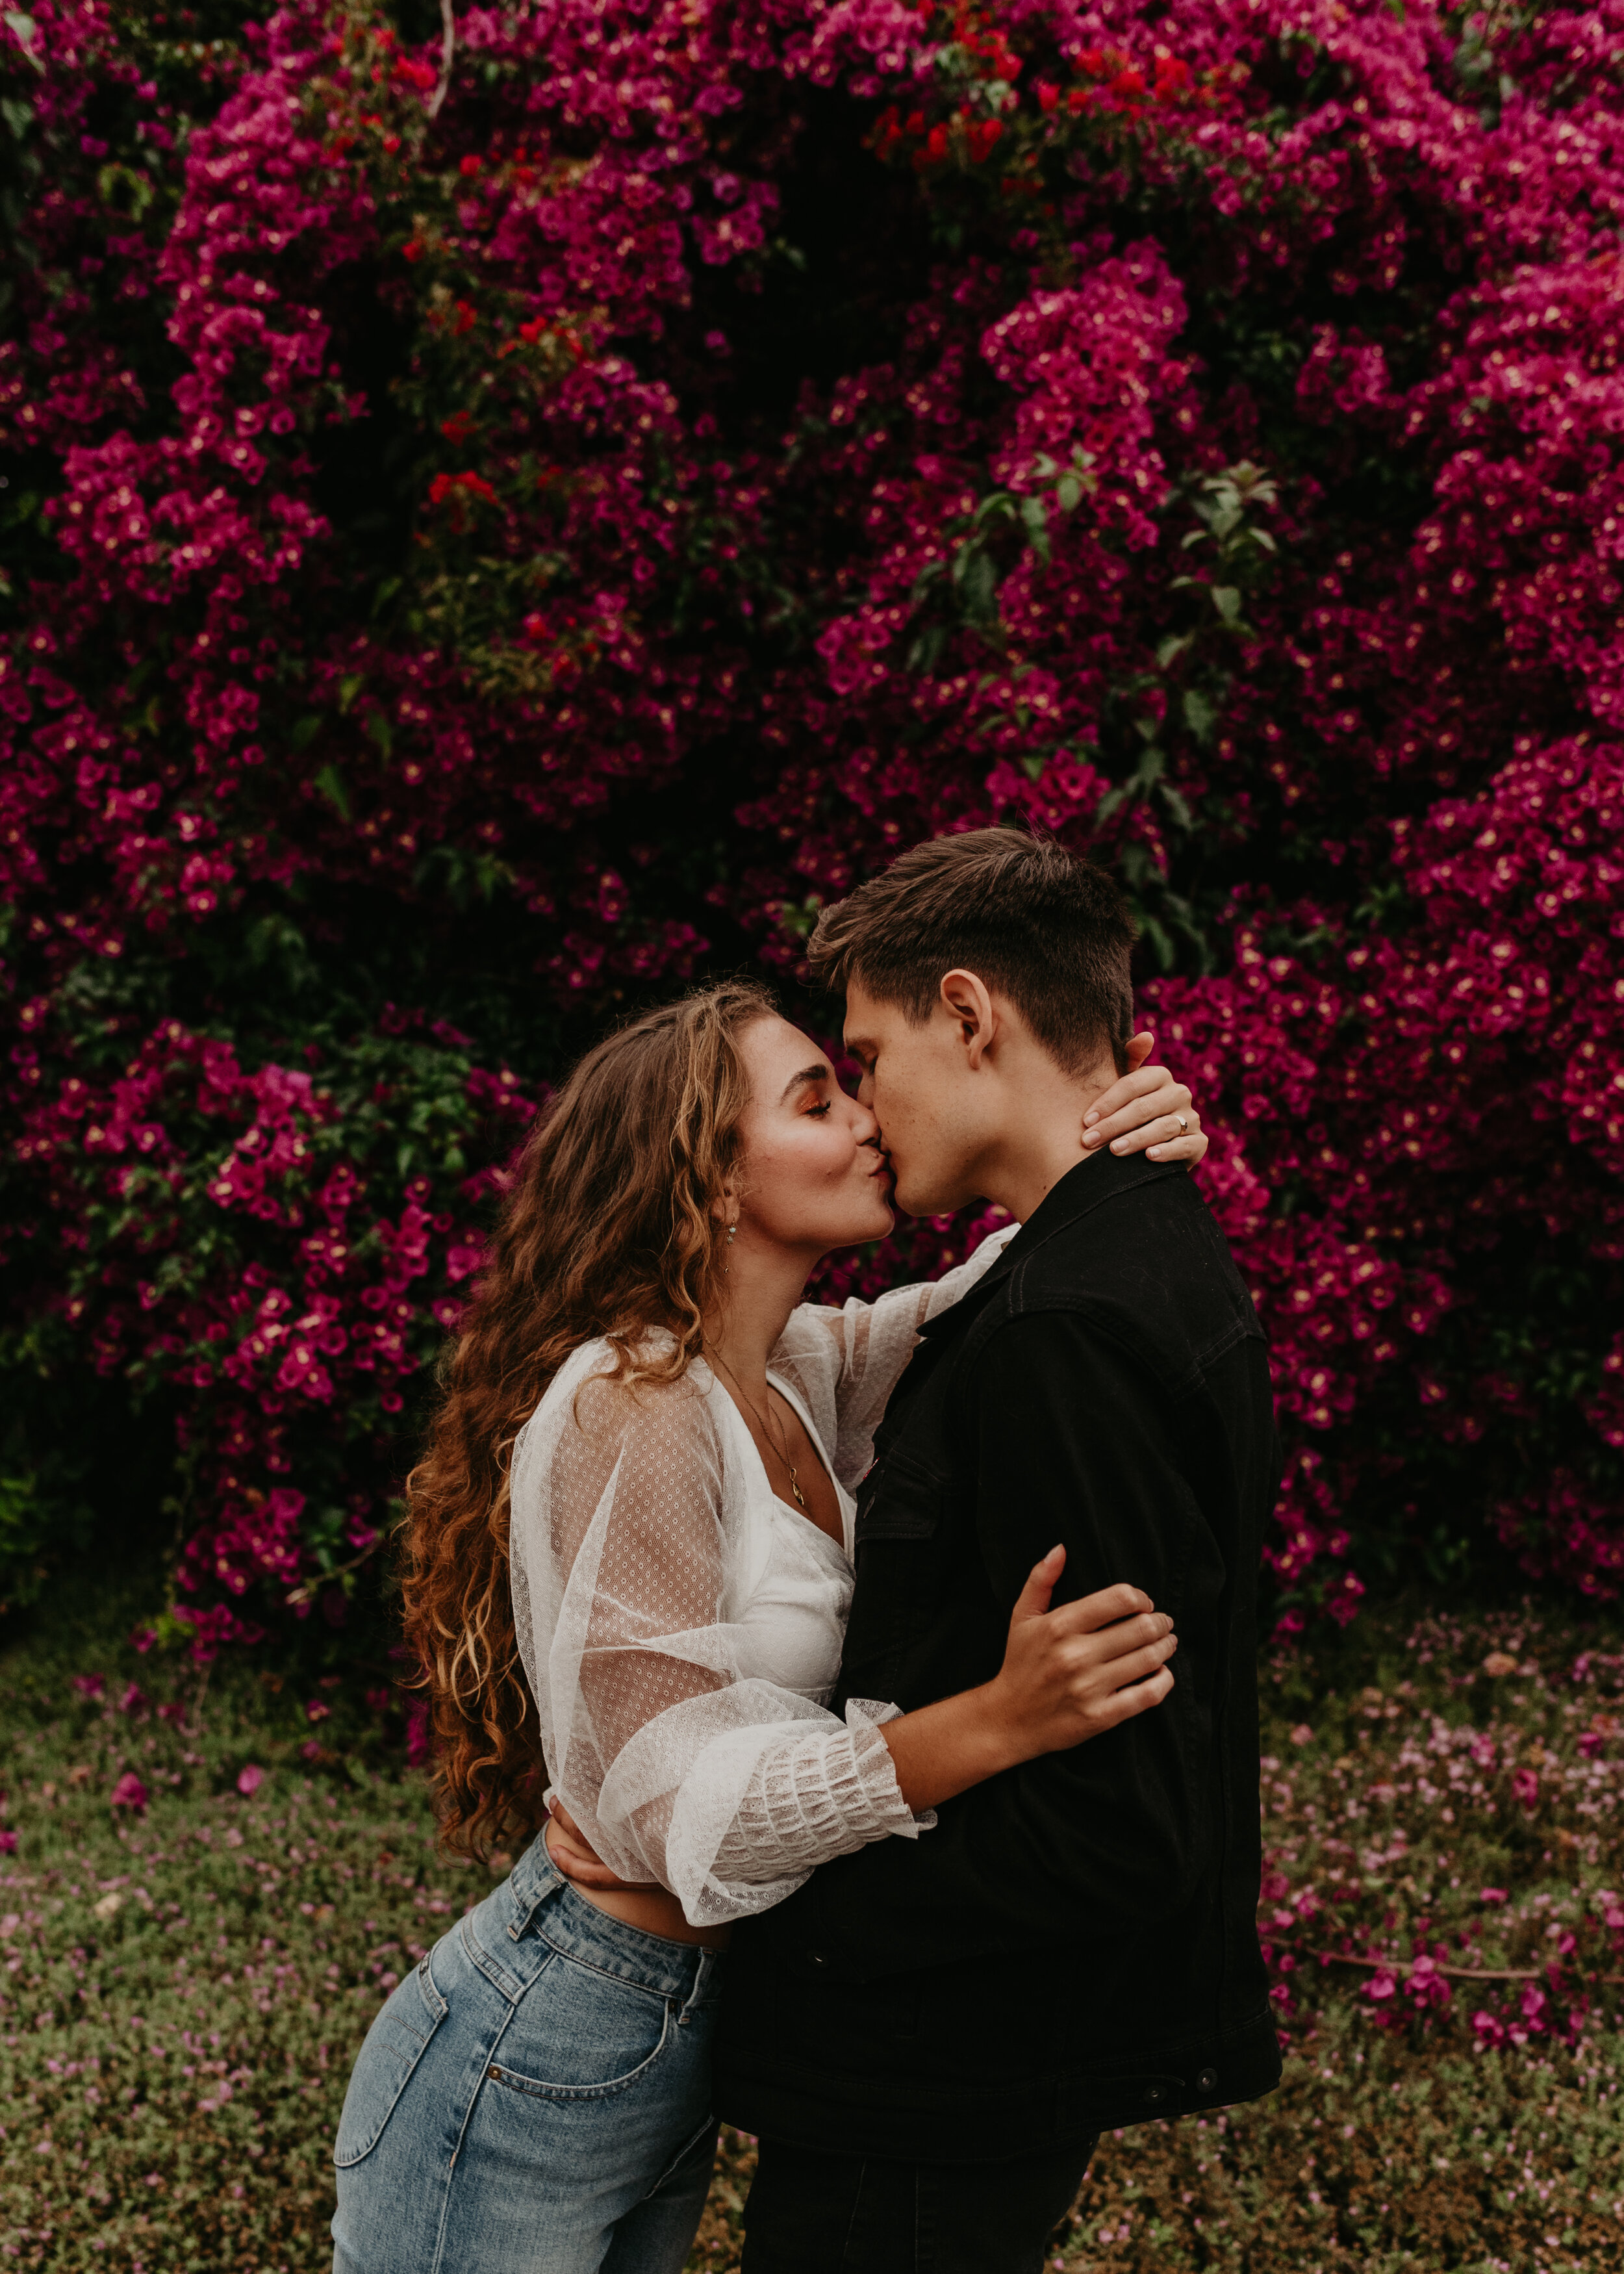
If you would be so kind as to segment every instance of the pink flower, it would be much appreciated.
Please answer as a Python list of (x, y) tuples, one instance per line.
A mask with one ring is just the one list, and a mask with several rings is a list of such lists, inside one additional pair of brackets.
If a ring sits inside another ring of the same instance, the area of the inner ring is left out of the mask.
[(237, 1780), (237, 1790), (244, 1796), (252, 1796), (264, 1780), (264, 1770), (257, 1765), (250, 1763), (239, 1771)]
[(125, 1771), (114, 1786), (110, 1796), (110, 1803), (113, 1807), (128, 1809), (138, 1814), (143, 1813), (147, 1806), (148, 1791), (134, 1771)]
[(87, 1701), (99, 1701), (105, 1692), (105, 1677), (99, 1674), (86, 1675), (71, 1676), (72, 1686), (79, 1695)]
[(310, 1699), (305, 1709), (307, 1720), (313, 1724), (330, 1717), (331, 1708), (324, 1701), (318, 1699)]

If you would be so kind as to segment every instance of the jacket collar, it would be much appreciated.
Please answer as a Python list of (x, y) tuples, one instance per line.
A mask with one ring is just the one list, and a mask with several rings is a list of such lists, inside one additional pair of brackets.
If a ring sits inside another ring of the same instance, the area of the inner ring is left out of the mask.
[(1080, 1160), (1049, 1192), (985, 1276), (958, 1302), (923, 1324), (918, 1333), (927, 1339), (957, 1331), (979, 1311), (1011, 1272), (1052, 1238), (1073, 1225), (1102, 1203), (1140, 1185), (1187, 1172), (1181, 1163), (1149, 1163), (1142, 1154), (1122, 1156), (1106, 1151)]

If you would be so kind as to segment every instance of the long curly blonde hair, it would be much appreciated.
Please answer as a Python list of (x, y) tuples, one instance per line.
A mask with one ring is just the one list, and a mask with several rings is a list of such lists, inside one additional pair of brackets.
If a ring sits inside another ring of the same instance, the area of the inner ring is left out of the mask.
[[(741, 1163), (740, 1123), (750, 1093), (738, 1044), (745, 1028), (776, 1008), (764, 987), (739, 980), (713, 986), (633, 1020), (583, 1058), (530, 1134), (457, 1339), (441, 1364), (442, 1395), (424, 1457), (410, 1477), (402, 1572), (406, 1636), (431, 1701), (443, 1844), (474, 1856), (531, 1835), (544, 1818), (537, 1713), (517, 1650), (508, 1572), (508, 1469), (515, 1437), (572, 1350), (598, 1336), (617, 1345), (621, 1376), (669, 1380), (683, 1372), (702, 1347), (704, 1318), (718, 1299), (725, 1240), (712, 1205)], [(643, 1340), (656, 1327), (671, 1337), (650, 1350)]]

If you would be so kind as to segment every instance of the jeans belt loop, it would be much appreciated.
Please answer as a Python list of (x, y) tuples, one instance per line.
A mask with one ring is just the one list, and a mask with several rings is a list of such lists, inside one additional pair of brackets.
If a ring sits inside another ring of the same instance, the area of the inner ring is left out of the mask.
[(678, 2015), (679, 2027), (686, 2024), (695, 2006), (707, 1989), (710, 1977), (716, 1967), (717, 1954), (702, 1946), (697, 1949), (698, 1962), (691, 1989)]
[(546, 1883), (527, 1898), (522, 1898), (515, 1887), (511, 1877), (508, 1885), (508, 1892), (516, 1907), (516, 1916), (508, 1924), (507, 1932), (511, 1940), (517, 1942), (528, 1933), (538, 1912), (560, 1893), (566, 1883), (548, 1856), (545, 1867)]

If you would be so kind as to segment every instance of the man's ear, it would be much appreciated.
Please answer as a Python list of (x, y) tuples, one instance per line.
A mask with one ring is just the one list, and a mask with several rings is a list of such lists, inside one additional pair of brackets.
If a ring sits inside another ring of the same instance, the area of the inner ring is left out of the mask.
[(958, 1027), (966, 1050), (966, 1062), (971, 1071), (979, 1070), (996, 1037), (997, 1020), (991, 996), (984, 983), (974, 973), (957, 968), (947, 974), (940, 983), (939, 997)]

